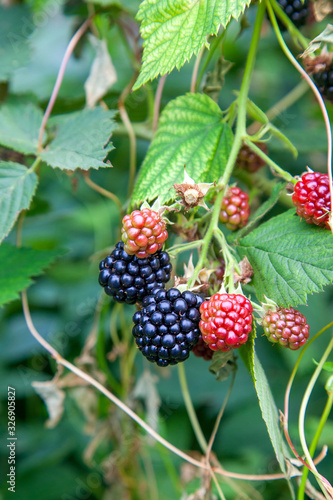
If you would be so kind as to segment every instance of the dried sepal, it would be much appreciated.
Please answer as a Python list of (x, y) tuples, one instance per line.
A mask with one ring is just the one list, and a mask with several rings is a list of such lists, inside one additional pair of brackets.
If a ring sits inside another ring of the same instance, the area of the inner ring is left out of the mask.
[(186, 211), (197, 206), (201, 206), (208, 210), (209, 210), (204, 200), (204, 196), (206, 195), (208, 191), (215, 183), (196, 183), (187, 173), (184, 166), (184, 178), (183, 183), (179, 184), (175, 183), (173, 187), (176, 191), (177, 195), (181, 198), (180, 204), (182, 204), (185, 208)]

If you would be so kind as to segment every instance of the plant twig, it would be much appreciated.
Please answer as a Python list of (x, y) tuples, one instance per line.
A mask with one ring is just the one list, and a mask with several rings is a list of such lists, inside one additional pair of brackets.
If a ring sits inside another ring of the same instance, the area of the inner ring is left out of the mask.
[(113, 193), (98, 185), (90, 179), (89, 174), (89, 172), (83, 172), (83, 177), (87, 185), (102, 195), (112, 200), (117, 206), (119, 210), (121, 219), (123, 216), (123, 208), (121, 202), (117, 196)]
[(321, 359), (312, 376), (304, 394), (301, 405), (299, 415), (299, 431), (300, 439), (303, 451), (306, 457), (308, 463), (311, 467), (311, 471), (315, 476), (318, 482), (318, 483), (326, 497), (327, 493), (328, 492), (332, 499), (333, 496), (333, 490), (332, 486), (326, 478), (319, 474), (313, 461), (306, 442), (304, 426), (306, 409), (312, 392), (315, 384), (322, 370), (322, 368), (333, 348), (333, 337), (327, 347)]
[(247, 146), (251, 149), (261, 158), (282, 178), (288, 182), (295, 184), (296, 184), (297, 180), (288, 172), (284, 170), (277, 164), (257, 146), (248, 138), (244, 138), (243, 141)]
[(155, 134), (158, 126), (158, 122), (160, 109), (160, 105), (164, 86), (167, 76), (167, 74), (164, 74), (159, 80), (156, 91), (155, 96), (154, 105), (153, 120), (152, 131), (153, 129), (153, 134)]
[(192, 425), (192, 427), (198, 442), (203, 452), (205, 452), (207, 448), (207, 442), (205, 436), (204, 436), (196, 414), (189, 391), (187, 382), (186, 377), (184, 365), (183, 363), (178, 363), (178, 370), (179, 380), (183, 398), (184, 400), (186, 409)]
[[(328, 396), (325, 407), (322, 414), (321, 418), (310, 447), (309, 452), (311, 457), (314, 455), (320, 436), (325, 425), (333, 405), (333, 391)], [(302, 480), (301, 481), (298, 492), (298, 500), (304, 500), (304, 495), (306, 487), (306, 481), (308, 476), (309, 470), (307, 467), (304, 467), (303, 470)]]
[[(290, 107), (302, 97), (309, 89), (307, 82), (302, 81), (282, 98), (276, 103), (265, 113), (270, 122), (274, 121), (280, 114)], [(255, 134), (259, 131), (263, 123), (255, 122), (248, 127), (247, 132), (250, 136)]]
[(43, 138), (47, 122), (49, 118), (59, 92), (68, 62), (71, 56), (73, 51), (80, 39), (83, 35), (91, 23), (92, 17), (89, 17), (81, 26), (76, 32), (71, 39), (68, 45), (61, 63), (55, 84), (49, 101), (43, 117), (42, 122), (39, 133), (37, 150), (39, 153), (42, 149)]
[(195, 93), (197, 87), (196, 85), (198, 73), (199, 68), (200, 64), (205, 48), (205, 46), (203, 46), (200, 51), (195, 61), (192, 74), (190, 90), (191, 93)]
[(126, 98), (131, 90), (133, 85), (135, 82), (137, 77), (137, 73), (135, 73), (132, 78), (129, 84), (125, 88), (121, 94), (119, 98), (118, 105), (119, 112), (124, 125), (128, 133), (130, 144), (130, 157), (129, 180), (128, 195), (130, 196), (133, 190), (136, 172), (136, 138), (134, 130), (125, 107), (125, 102)]

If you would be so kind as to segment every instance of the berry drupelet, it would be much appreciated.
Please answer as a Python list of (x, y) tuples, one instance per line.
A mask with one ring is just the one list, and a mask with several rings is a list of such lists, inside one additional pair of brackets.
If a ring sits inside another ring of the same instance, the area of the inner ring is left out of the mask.
[(156, 288), (164, 288), (166, 282), (169, 281), (172, 267), (168, 253), (160, 250), (156, 254), (144, 259), (138, 259), (136, 256), (130, 255), (124, 250), (124, 243), (119, 241), (111, 254), (100, 262), (99, 284), (104, 287), (105, 294), (112, 296), (117, 302), (124, 302), (131, 304), (142, 301), (144, 297)]
[(297, 350), (305, 344), (309, 336), (309, 326), (305, 317), (298, 311), (291, 307), (289, 308), (280, 308), (275, 311), (271, 311), (267, 313), (263, 320), (263, 325), (264, 331), (269, 341), (273, 343), (277, 343), (283, 347), (293, 350)]
[(235, 230), (241, 228), (247, 224), (248, 219), (250, 215), (249, 196), (238, 187), (230, 187), (227, 191), (222, 201), (220, 214), (219, 218), (221, 222), (225, 224), (228, 229)]
[(135, 255), (139, 258), (146, 258), (150, 255), (154, 254), (161, 249), (168, 236), (166, 229), (166, 225), (164, 221), (158, 213), (145, 207), (143, 210), (137, 210), (128, 215), (123, 218), (122, 233), (122, 239), (125, 245), (124, 248), (129, 255)]
[(167, 290), (156, 288), (152, 290), (151, 294), (145, 297), (142, 302), (143, 309), (136, 312), (133, 317), (134, 324), (133, 333), (137, 345), (142, 353), (149, 361), (157, 363), (158, 366), (174, 365), (187, 359), (192, 348), (197, 343), (200, 334), (199, 325), (200, 316), (199, 308), (204, 300), (198, 295), (189, 291), (181, 292), (175, 288)]
[(314, 224), (330, 229), (329, 224), (329, 213), (331, 210), (331, 205), (329, 181), (328, 174), (324, 174), (317, 172), (309, 172), (302, 175), (301, 180), (296, 183), (292, 200), (297, 209), (297, 213), (300, 217), (304, 218), (307, 223)]
[[(304, 0), (304, 3), (300, 0), (278, 0), (278, 4), (289, 18), (294, 24), (298, 28), (299, 28), (305, 25), (309, 16), (309, 0)], [(285, 30), (286, 28), (284, 24), (278, 20), (279, 25), (282, 30)]]
[(252, 329), (252, 316), (253, 308), (249, 300), (241, 294), (235, 294), (217, 293), (210, 298), (209, 301), (205, 301), (200, 307), (201, 319), (199, 326), (201, 331), (203, 340), (209, 345), (210, 349), (217, 351), (228, 351), (232, 348), (238, 348), (248, 340), (248, 335)]
[(319, 91), (323, 97), (333, 102), (333, 63), (329, 64), (324, 70), (312, 73), (313, 79), (317, 86)]
[[(265, 166), (265, 161), (254, 152), (250, 147), (245, 144), (243, 144), (238, 154), (236, 162), (236, 167), (247, 171), (251, 173), (255, 173), (257, 171), (261, 168)], [(255, 145), (260, 148), (260, 150), (266, 154), (268, 154), (268, 150), (266, 145), (262, 142), (254, 142)]]
[(201, 334), (198, 339), (198, 343), (194, 346), (192, 351), (195, 356), (200, 357), (207, 361), (209, 361), (212, 359), (214, 352), (203, 339)]

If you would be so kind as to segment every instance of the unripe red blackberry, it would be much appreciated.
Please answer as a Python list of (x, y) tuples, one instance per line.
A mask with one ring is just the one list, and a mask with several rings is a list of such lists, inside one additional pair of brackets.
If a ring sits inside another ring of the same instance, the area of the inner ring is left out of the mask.
[(174, 365), (187, 359), (192, 348), (197, 343), (200, 334), (199, 325), (200, 316), (199, 307), (202, 304), (203, 300), (199, 295), (189, 291), (185, 291), (181, 293), (178, 289), (174, 288), (167, 290), (157, 288), (152, 290), (151, 294), (144, 297), (142, 304), (143, 308), (135, 313), (133, 317), (134, 326), (132, 332), (137, 345), (142, 353), (149, 361), (157, 363), (158, 366), (163, 366)]
[(221, 288), (223, 281), (226, 265), (225, 266), (225, 262), (221, 257), (220, 262), (220, 264), (210, 276), (209, 281), (211, 289), (214, 293), (218, 291)]
[(166, 229), (166, 225), (164, 221), (158, 213), (148, 208), (144, 208), (143, 210), (137, 210), (128, 215), (123, 218), (122, 233), (122, 239), (125, 245), (125, 251), (130, 255), (135, 255), (139, 258), (145, 258), (155, 253), (162, 248), (163, 244), (168, 236)]
[(211, 350), (207, 343), (203, 341), (202, 335), (200, 335), (198, 341), (198, 343), (194, 346), (192, 351), (194, 355), (198, 357), (202, 357), (204, 360), (209, 361), (212, 359), (214, 352), (215, 351)]
[[(238, 154), (236, 162), (236, 167), (246, 170), (251, 173), (253, 173), (257, 171), (261, 168), (266, 164), (264, 160), (260, 157), (247, 145), (243, 144)], [(259, 148), (266, 154), (268, 154), (268, 150), (265, 144), (266, 143), (258, 142), (253, 143)]]
[(232, 348), (237, 348), (244, 344), (248, 339), (248, 335), (252, 329), (252, 316), (253, 308), (249, 300), (241, 294), (235, 294), (217, 293), (210, 298), (209, 301), (205, 301), (200, 307), (201, 319), (199, 325), (203, 340), (209, 345), (210, 349), (217, 351), (228, 351)]
[(226, 225), (226, 227), (232, 230), (236, 230), (246, 225), (250, 214), (249, 198), (248, 194), (244, 192), (238, 187), (230, 187), (227, 191), (225, 196), (222, 201), (220, 215), (219, 214), (220, 221)]
[(297, 213), (300, 217), (304, 218), (306, 222), (330, 229), (329, 224), (329, 213), (331, 210), (331, 205), (329, 181), (328, 174), (324, 174), (317, 172), (309, 172), (302, 175), (301, 180), (297, 182), (294, 188), (294, 192), (292, 199), (297, 209)]
[(295, 351), (305, 344), (309, 336), (309, 326), (305, 317), (298, 311), (291, 307), (289, 308), (280, 308), (275, 311), (268, 311), (263, 320), (263, 325), (264, 331), (269, 341), (273, 343), (277, 343), (283, 347), (288, 348)]

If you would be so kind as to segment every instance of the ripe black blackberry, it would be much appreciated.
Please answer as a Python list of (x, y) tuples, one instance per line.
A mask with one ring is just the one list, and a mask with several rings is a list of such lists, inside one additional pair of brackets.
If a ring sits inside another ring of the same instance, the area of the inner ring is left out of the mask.
[(312, 73), (313, 79), (316, 84), (321, 95), (331, 101), (333, 101), (333, 63), (329, 64), (324, 70), (317, 72)]
[(137, 345), (144, 356), (151, 362), (156, 362), (158, 366), (174, 365), (187, 359), (192, 348), (198, 341), (200, 334), (199, 326), (200, 316), (199, 308), (204, 299), (198, 295), (189, 291), (181, 293), (178, 289), (174, 288), (167, 290), (154, 288), (151, 293), (143, 299), (142, 303), (143, 309), (134, 313), (133, 320), (135, 324), (132, 332)]
[[(278, 0), (278, 4), (287, 15), (297, 28), (304, 26), (306, 24), (309, 14), (309, 0), (304, 0), (304, 3), (300, 0)], [(286, 28), (284, 24), (278, 19), (278, 22), (280, 29), (285, 30)]]
[(118, 302), (125, 302), (129, 304), (133, 304), (139, 302), (155, 288), (162, 289), (170, 278), (172, 267), (168, 253), (164, 251), (159, 251), (147, 258), (140, 259), (133, 255), (129, 255), (124, 249), (124, 242), (117, 243), (113, 252), (100, 263), (99, 283), (103, 287), (106, 294), (111, 296)]

